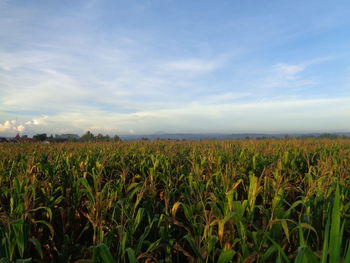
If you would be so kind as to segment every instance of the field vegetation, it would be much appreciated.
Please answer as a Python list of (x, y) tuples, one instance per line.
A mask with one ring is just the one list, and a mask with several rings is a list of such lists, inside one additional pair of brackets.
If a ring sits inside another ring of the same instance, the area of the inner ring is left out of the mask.
[(350, 190), (350, 139), (291, 139), (281, 140), (267, 139), (261, 140), (179, 142), (166, 141), (58, 143), (54, 144), (29, 143), (5, 144), (0, 145), (0, 262), (106, 262), (201, 262), (239, 262), (243, 263), (262, 262), (312, 262), (329, 263), (350, 262), (349, 244)]

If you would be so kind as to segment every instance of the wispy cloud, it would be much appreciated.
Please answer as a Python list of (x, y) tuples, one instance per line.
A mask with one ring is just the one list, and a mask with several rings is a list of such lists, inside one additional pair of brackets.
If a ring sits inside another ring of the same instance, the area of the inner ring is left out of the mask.
[[(350, 129), (347, 120), (350, 116), (350, 98), (339, 98), (335, 99), (328, 99), (298, 100), (288, 99), (276, 101), (263, 101), (255, 103), (231, 103), (217, 104), (195, 103), (172, 109), (162, 109), (130, 113), (120, 114), (98, 110), (94, 108), (83, 109), (79, 112), (61, 112), (51, 117), (51, 121), (45, 124), (45, 129), (53, 129), (58, 132), (65, 132), (74, 131), (82, 134), (85, 130), (113, 134), (127, 134), (131, 132), (136, 134), (151, 133), (157, 129), (167, 132), (223, 132), (227, 133), (234, 132), (302, 132), (306, 130), (319, 132), (326, 131), (345, 131)], [(39, 124), (35, 130), (42, 129)]]
[(197, 73), (204, 73), (212, 71), (216, 69), (220, 66), (220, 62), (219, 61), (211, 60), (189, 59), (183, 59), (181, 60), (176, 60), (167, 62), (162, 65), (163, 69), (167, 70), (168, 71), (182, 71), (192, 73), (190, 74)]
[[(109, 2), (92, 0), (71, 2), (68, 9), (54, 2), (21, 4), (17, 1), (2, 1), (0, 12), (0, 133), (27, 132), (83, 132), (88, 129), (110, 132), (137, 133), (161, 130), (172, 132), (183, 131), (201, 131), (274, 130), (325, 128), (330, 127), (324, 123), (334, 122), (334, 129), (345, 129), (344, 119), (349, 111), (347, 104), (349, 95), (347, 66), (350, 57), (341, 55), (348, 50), (349, 40), (335, 41), (322, 31), (325, 26), (327, 30), (338, 27), (340, 33), (350, 22), (343, 12), (321, 23), (311, 23), (329, 12), (312, 12), (313, 18), (308, 17), (314, 5), (306, 4), (303, 11), (289, 10), (294, 4), (284, 6), (274, 1), (263, 7), (266, 12), (260, 12), (260, 4), (245, 3), (240, 9), (234, 2), (213, 10), (210, 2), (203, 1), (200, 12), (188, 3), (184, 9), (174, 2), (160, 3)], [(298, 11), (302, 13), (299, 20), (294, 19)], [(317, 33), (317, 41), (313, 39), (312, 31)], [(17, 119), (21, 120), (14, 125), (12, 120)], [(275, 14), (277, 9), (284, 13)]]
[(302, 72), (305, 68), (305, 66), (301, 65), (294, 65), (282, 64), (278, 64), (274, 66), (274, 69), (279, 72), (285, 75), (287, 79), (295, 79), (295, 77), (298, 73)]
[[(222, 58), (207, 59), (193, 58), (178, 60), (172, 58), (154, 59), (142, 64), (133, 61), (138, 58), (133, 56), (131, 51), (107, 45), (108, 46), (99, 46), (95, 52), (80, 50), (86, 61), (84, 65), (77, 61), (76, 56), (69, 57), (70, 48), (55, 50), (42, 50), (38, 52), (0, 53), (3, 59), (0, 65), (4, 70), (0, 73), (5, 89), (1, 91), (2, 95), (0, 99), (3, 110), (12, 110), (35, 111), (44, 114), (68, 108), (72, 110), (86, 104), (94, 105), (105, 109), (126, 111), (138, 111), (160, 106), (166, 107), (173, 103), (178, 103), (184, 100), (179, 96), (182, 89), (184, 98), (191, 99), (193, 92), (197, 92), (201, 85), (197, 85), (204, 74), (210, 74), (223, 64)], [(179, 97), (179, 101), (174, 101), (175, 97)]]
[(25, 125), (29, 126), (38, 125), (45, 125), (47, 124), (46, 121), (48, 118), (48, 116), (44, 116), (37, 118), (33, 119), (30, 121), (25, 122)]
[(207, 105), (212, 105), (225, 104), (237, 102), (239, 103), (239, 99), (240, 100), (244, 98), (249, 98), (253, 95), (251, 93), (245, 92), (240, 93), (238, 92), (225, 92), (223, 93), (217, 93), (209, 95), (203, 96), (202, 97), (198, 99), (194, 99), (191, 103), (192, 104)]

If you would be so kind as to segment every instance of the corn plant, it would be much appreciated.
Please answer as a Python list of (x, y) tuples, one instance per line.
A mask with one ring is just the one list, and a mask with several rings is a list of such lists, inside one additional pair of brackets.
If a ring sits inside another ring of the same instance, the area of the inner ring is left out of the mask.
[(71, 143), (60, 143), (48, 145), (36, 143), (0, 144), (0, 262), (99, 262), (103, 263), (152, 262), (216, 262), (225, 263), (312, 262), (323, 263), (350, 262), (349, 236), (350, 202), (350, 141), (346, 139), (329, 140), (305, 139), (266, 139), (262, 140), (202, 141), (162, 141)]

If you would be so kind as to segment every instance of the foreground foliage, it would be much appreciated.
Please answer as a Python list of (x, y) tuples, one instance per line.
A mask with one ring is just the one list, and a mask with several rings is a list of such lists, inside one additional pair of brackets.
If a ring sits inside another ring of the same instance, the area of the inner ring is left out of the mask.
[(0, 262), (228, 262), (338, 262), (350, 262), (349, 243), (347, 238), (350, 234), (349, 221), (350, 140), (269, 140), (179, 142), (164, 141), (150, 142), (76, 143), (47, 145), (39, 144), (0, 144)]

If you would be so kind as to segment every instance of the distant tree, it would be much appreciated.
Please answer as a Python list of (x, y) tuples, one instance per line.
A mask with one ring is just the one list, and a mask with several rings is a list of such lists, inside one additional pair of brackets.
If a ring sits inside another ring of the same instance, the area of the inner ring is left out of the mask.
[(95, 137), (97, 141), (104, 141), (104, 135), (103, 135), (100, 133)]
[(144, 141), (148, 141), (150, 139), (146, 137), (141, 137), (141, 140)]
[(28, 138), (28, 135), (22, 135), (21, 138), (26, 139)]
[(40, 141), (44, 141), (47, 140), (47, 134), (45, 133), (41, 134), (37, 134), (33, 136), (33, 139)]
[(118, 135), (114, 135), (113, 140), (114, 141), (121, 141), (121, 139)]
[(108, 135), (104, 135), (100, 133), (94, 138), (98, 141), (110, 141), (111, 139), (112, 138)]
[(88, 131), (82, 136), (81, 136), (80, 140), (83, 141), (91, 141), (95, 140), (95, 135), (89, 131)]
[(318, 137), (325, 139), (336, 139), (342, 137), (336, 134), (326, 133), (323, 134), (322, 134)]

